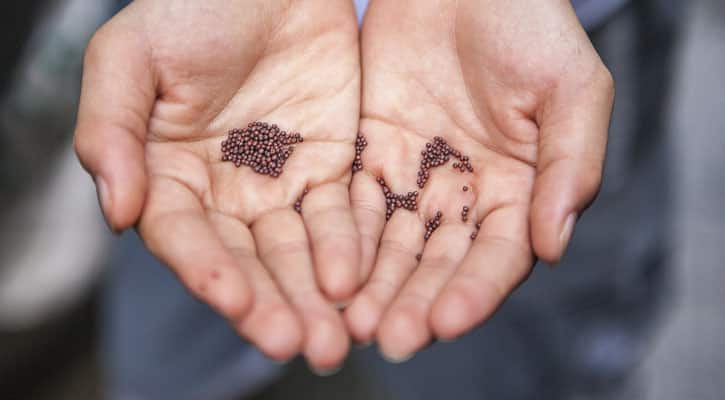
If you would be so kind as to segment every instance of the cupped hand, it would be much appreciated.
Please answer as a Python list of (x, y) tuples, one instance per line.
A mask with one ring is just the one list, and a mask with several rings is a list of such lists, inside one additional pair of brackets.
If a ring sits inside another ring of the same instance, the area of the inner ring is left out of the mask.
[[(76, 137), (77, 154), (96, 182), (104, 214), (114, 231), (136, 226), (147, 247), (167, 264), (193, 294), (216, 309), (244, 336), (269, 356), (283, 361), (302, 350), (313, 367), (322, 370), (336, 367), (344, 358), (350, 344), (344, 321), (331, 302), (349, 299), (359, 285), (359, 239), (350, 207), (348, 187), (359, 118), (360, 84), (358, 30), (351, 2), (342, 0), (269, 1), (265, 0), (140, 0), (133, 3), (98, 31), (87, 49)], [(249, 168), (222, 161), (221, 144), (228, 131), (258, 120), (277, 124), (283, 129), (302, 133), (305, 142), (297, 145), (279, 178), (256, 174)], [(292, 207), (307, 188), (300, 216)]]
[[(368, 281), (345, 313), (353, 338), (364, 343), (376, 338), (384, 354), (395, 360), (404, 360), (435, 338), (454, 339), (488, 318), (508, 295), (528, 276), (537, 257), (553, 264), (565, 251), (577, 218), (595, 196), (600, 183), (613, 95), (612, 79), (593, 48), (568, 1), (493, 0), (425, 1), (376, 0), (371, 3), (362, 29), (363, 90), (361, 129), (369, 144), (362, 155), (364, 170), (354, 175), (351, 190), (353, 209), (362, 239), (362, 274), (372, 271)], [(473, 172), (460, 173), (449, 164), (430, 170), (430, 178), (422, 190), (416, 186), (422, 149), (438, 135), (471, 160)], [(417, 212), (399, 209), (385, 222), (385, 199), (376, 178), (382, 177), (394, 193), (419, 192)], [(442, 225), (425, 241), (425, 222), (441, 211)], [(470, 207), (465, 223), (462, 217), (462, 207)]]

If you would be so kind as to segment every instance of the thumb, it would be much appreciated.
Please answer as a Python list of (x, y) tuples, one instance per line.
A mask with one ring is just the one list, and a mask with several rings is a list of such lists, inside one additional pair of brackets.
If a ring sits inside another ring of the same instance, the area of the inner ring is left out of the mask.
[(80, 103), (75, 134), (75, 149), (81, 163), (94, 179), (104, 215), (111, 229), (117, 232), (133, 226), (139, 218), (147, 191), (147, 179), (145, 168), (144, 146), (149, 118), (155, 98), (155, 88), (148, 46), (139, 34), (130, 27), (116, 24), (112, 21), (97, 32), (86, 49)]
[(601, 63), (586, 81), (556, 86), (538, 114), (540, 132), (537, 171), (532, 200), (531, 219), (531, 233), (534, 250), (539, 258), (551, 264), (557, 264), (565, 252), (573, 232), (576, 220), (594, 199), (600, 187), (614, 93), (612, 77)]

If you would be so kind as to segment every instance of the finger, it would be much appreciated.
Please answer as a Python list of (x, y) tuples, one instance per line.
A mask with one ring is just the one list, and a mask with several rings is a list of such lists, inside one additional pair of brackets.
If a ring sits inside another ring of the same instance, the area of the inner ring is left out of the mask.
[(537, 173), (532, 201), (531, 218), (531, 232), (534, 250), (538, 257), (549, 263), (556, 263), (563, 255), (572, 235), (576, 219), (596, 196), (600, 186), (613, 98), (613, 82), (607, 70), (602, 66), (584, 83), (562, 85), (556, 89), (538, 117), (541, 132), (539, 145)]
[(241, 320), (252, 305), (253, 297), (246, 277), (235, 258), (223, 245), (217, 233), (209, 223), (204, 211), (195, 194), (190, 191), (187, 186), (169, 178), (155, 177), (151, 183), (147, 204), (138, 226), (139, 232), (149, 250), (170, 268), (191, 293), (218, 311), (222, 316), (231, 321)]
[(253, 238), (247, 226), (236, 218), (214, 212), (207, 212), (209, 219), (222, 239), (223, 243), (232, 253), (249, 280), (254, 294), (254, 303), (247, 316), (240, 321), (235, 322), (235, 326), (241, 335), (247, 339), (270, 358), (280, 361), (289, 360), (302, 350), (304, 335), (302, 324), (292, 307), (284, 298), (269, 273), (257, 257)]
[(463, 334), (488, 318), (518, 284), (529, 274), (534, 260), (528, 243), (528, 229), (526, 207), (512, 205), (492, 210), (482, 221), (480, 231), (460, 266), (433, 304), (429, 322), (437, 338), (450, 340)]
[(345, 316), (352, 336), (360, 343), (366, 343), (372, 340), (384, 311), (393, 300), (400, 289), (418, 264), (416, 256), (422, 249), (424, 244), (424, 227), (417, 214), (403, 210), (395, 212), (386, 227), (381, 240), (376, 262), (370, 279), (345, 312)]
[(148, 120), (155, 100), (155, 88), (148, 48), (143, 39), (134, 34), (135, 30), (107, 25), (98, 32), (90, 42), (85, 55), (82, 89), (75, 136), (75, 148), (80, 161), (95, 180), (102, 209), (111, 229), (118, 231), (134, 226), (140, 216), (146, 194), (147, 184), (144, 156), (144, 145)]
[(360, 272), (361, 282), (365, 282), (373, 268), (379, 244), (385, 225), (385, 198), (376, 179), (365, 171), (354, 174), (350, 189), (350, 194), (355, 221), (359, 232), (361, 245)]
[(349, 348), (349, 339), (343, 322), (338, 312), (325, 300), (316, 283), (309, 243), (302, 219), (292, 210), (283, 209), (272, 211), (261, 216), (251, 227), (260, 258), (275, 279), (281, 290), (300, 315), (305, 327), (306, 337), (304, 348), (304, 354), (313, 368), (322, 371), (334, 369), (344, 360)]
[(444, 224), (435, 231), (425, 246), (421, 261), (414, 273), (407, 281), (397, 297), (384, 315), (377, 334), (377, 340), (382, 351), (388, 358), (396, 360), (405, 360), (430, 342), (432, 335), (428, 322), (431, 308), (440, 291), (453, 274), (471, 246), (470, 234), (474, 226), (457, 222)]
[(360, 241), (350, 205), (348, 188), (346, 184), (338, 183), (329, 183), (314, 188), (305, 196), (302, 211), (304, 221), (311, 243), (318, 284), (330, 300), (340, 302), (348, 300), (355, 292), (359, 284)]

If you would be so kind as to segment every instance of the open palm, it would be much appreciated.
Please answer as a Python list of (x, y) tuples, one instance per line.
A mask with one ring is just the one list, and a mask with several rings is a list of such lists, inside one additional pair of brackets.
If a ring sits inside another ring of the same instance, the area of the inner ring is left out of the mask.
[[(537, 257), (554, 263), (563, 254), (577, 216), (595, 196), (599, 185), (612, 99), (611, 80), (567, 1), (423, 1), (373, 0), (362, 28), (363, 80), (361, 130), (369, 143), (361, 158), (365, 169), (354, 176), (350, 195), (362, 239), (362, 275), (372, 271), (368, 282), (345, 313), (353, 338), (364, 343), (376, 337), (384, 354), (399, 361), (406, 358), (435, 338), (453, 339), (483, 321), (528, 274)], [(474, 171), (462, 173), (452, 167), (453, 162), (431, 170), (427, 184), (421, 190), (416, 186), (422, 149), (438, 135), (469, 158)], [(381, 177), (395, 194), (420, 190), (416, 212), (398, 209), (386, 223), (385, 198), (376, 178)], [(440, 211), (443, 216), (441, 226), (425, 241), (425, 222)], [(470, 209), (465, 223), (461, 214), (464, 206)]]
[[(359, 111), (360, 75), (357, 25), (351, 3), (342, 1), (190, 0), (160, 1), (140, 0), (125, 9), (98, 32), (88, 48), (76, 140), (78, 155), (95, 178), (106, 217), (117, 231), (135, 225), (150, 250), (173, 269), (190, 291), (219, 311), (245, 337), (273, 358), (286, 359), (302, 350), (315, 369), (335, 368), (346, 355), (349, 341), (343, 320), (329, 301), (343, 301), (352, 295), (359, 282), (358, 258), (359, 241), (350, 207), (348, 189)], [(291, 132), (301, 132), (304, 138), (287, 162), (282, 175), (276, 179), (222, 161), (221, 144), (228, 131), (255, 121), (274, 123)], [(308, 189), (300, 216), (292, 205)]]

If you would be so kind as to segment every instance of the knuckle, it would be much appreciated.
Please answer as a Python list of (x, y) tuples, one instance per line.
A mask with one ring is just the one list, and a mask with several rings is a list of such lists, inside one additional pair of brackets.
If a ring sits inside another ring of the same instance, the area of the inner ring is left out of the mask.
[(384, 220), (385, 216), (385, 208), (381, 205), (371, 201), (356, 199), (353, 198), (351, 202), (352, 208), (354, 212), (358, 214), (359, 218), (364, 219), (369, 218), (373, 218), (379, 220)]
[(84, 51), (83, 62), (86, 67), (93, 65), (101, 56), (108, 42), (106, 30), (102, 27), (96, 31), (88, 42)]
[(600, 64), (600, 75), (603, 82), (608, 86), (613, 87), (614, 85), (614, 78), (611, 72), (604, 63)]
[(430, 304), (434, 299), (433, 295), (422, 288), (418, 286), (414, 286), (406, 289), (400, 296), (398, 304)]
[(435, 268), (444, 267), (448, 268), (457, 264), (458, 264), (458, 260), (448, 251), (439, 251), (432, 252), (432, 254), (424, 254), (423, 260), (422, 264), (430, 264), (430, 266)]
[(306, 219), (320, 220), (339, 221), (350, 222), (350, 208), (343, 206), (333, 206), (329, 207), (326, 207), (314, 209), (310, 211), (304, 212), (307, 210), (303, 208), (303, 214)]
[(504, 299), (510, 292), (514, 285), (510, 285), (490, 279), (486, 276), (472, 271), (461, 271), (458, 275), (458, 279), (456, 280), (457, 288), (467, 301), (472, 304), (476, 304), (477, 292), (486, 294), (493, 299)]
[(78, 157), (82, 160), (91, 152), (90, 146), (90, 142), (86, 136), (78, 133), (76, 133), (73, 139), (73, 147), (75, 152)]
[(613, 76), (610, 70), (602, 63), (600, 63), (595, 72), (595, 80), (607, 95), (613, 98), (615, 90), (615, 81)]
[(379, 240), (380, 240), (379, 236), (373, 235), (372, 233), (368, 232), (360, 232), (360, 238), (363, 245), (366, 245), (376, 250), (376, 252), (379, 247)]
[(305, 240), (292, 240), (288, 241), (280, 241), (273, 244), (260, 254), (264, 258), (274, 258), (274, 257), (307, 253), (309, 250), (309, 243)]
[(97, 170), (100, 168), (97, 157), (98, 153), (93, 138), (84, 133), (79, 129), (73, 137), (73, 148), (77, 158), (85, 170), (92, 174), (100, 172)]
[(357, 234), (352, 232), (330, 231), (331, 232), (319, 233), (316, 235), (312, 235), (312, 242), (313, 246), (322, 251), (329, 254), (334, 255), (338, 254), (343, 257), (350, 257), (359, 251), (359, 238)]
[(399, 286), (390, 280), (383, 277), (373, 276), (368, 283), (366, 292), (370, 297), (376, 301), (380, 300), (382, 294), (382, 298), (387, 298), (394, 295), (398, 290)]
[(424, 269), (434, 274), (447, 275), (449, 271), (453, 270), (457, 264), (457, 261), (453, 259), (450, 255), (445, 254), (439, 255), (424, 257), (418, 269)]
[(252, 260), (256, 258), (256, 253), (254, 249), (249, 247), (241, 246), (231, 246), (227, 248), (237, 259), (248, 260), (246, 261)]
[(384, 239), (380, 241), (380, 253), (385, 252), (391, 255), (400, 257), (405, 258), (415, 259), (417, 252), (409, 247), (400, 241), (388, 239)]
[(598, 163), (591, 163), (580, 171), (580, 183), (582, 192), (584, 197), (587, 202), (594, 198), (599, 191), (603, 178), (603, 167)]

